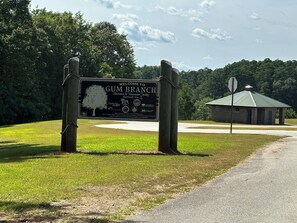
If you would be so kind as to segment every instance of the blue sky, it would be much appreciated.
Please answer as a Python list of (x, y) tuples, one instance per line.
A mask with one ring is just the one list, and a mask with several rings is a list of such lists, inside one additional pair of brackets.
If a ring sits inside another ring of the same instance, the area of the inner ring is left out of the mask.
[(86, 20), (93, 23), (107, 21), (116, 25), (118, 32), (126, 34), (129, 41), (133, 47), (136, 60), (138, 66), (149, 65), (159, 65), (161, 60), (165, 59), (169, 61), (180, 70), (195, 70), (207, 67), (213, 69), (223, 67), (228, 64), (244, 59), (249, 60), (262, 60), (266, 58), (286, 60), (297, 60), (297, 1), (293, 0), (177, 0), (165, 0), (161, 1), (151, 0), (77, 0), (73, 1), (51, 0), (31, 0), (31, 8), (45, 8), (50, 11), (60, 12), (69, 11), (75, 13), (80, 11)]

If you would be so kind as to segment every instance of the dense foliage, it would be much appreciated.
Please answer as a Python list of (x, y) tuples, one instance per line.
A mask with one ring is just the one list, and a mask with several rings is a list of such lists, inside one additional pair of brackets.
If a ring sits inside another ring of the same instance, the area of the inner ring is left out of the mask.
[(71, 57), (76, 56), (80, 57), (80, 72), (82, 76), (94, 76), (101, 77), (105, 76), (122, 77), (130, 78), (135, 68), (135, 64), (133, 50), (126, 38), (126, 36), (118, 33), (116, 27), (110, 23), (104, 22), (93, 24), (86, 22), (79, 13), (74, 15), (68, 12), (60, 13), (49, 12), (44, 9), (39, 9), (30, 11), (30, 0), (0, 0), (0, 75), (0, 125), (7, 124), (59, 118), (61, 113), (61, 95), (62, 91), (61, 87), (63, 71), (63, 67)]
[[(61, 101), (63, 68), (69, 58), (77, 55), (80, 59), (80, 76), (155, 79), (160, 76), (160, 70), (158, 66), (151, 66), (135, 67), (135, 60), (133, 50), (125, 35), (118, 33), (115, 26), (107, 22), (102, 22), (94, 24), (85, 21), (80, 13), (74, 14), (68, 12), (60, 13), (50, 12), (43, 9), (30, 10), (30, 0), (0, 0), (0, 121), (0, 125), (60, 118), (61, 112)], [(180, 76), (179, 105), (179, 119), (208, 119), (210, 114), (209, 108), (205, 106), (205, 102), (230, 94), (227, 85), (228, 79), (232, 76), (236, 77), (239, 83), (238, 91), (243, 90), (246, 84), (253, 85), (256, 91), (291, 105), (293, 109), (288, 110), (287, 117), (296, 118), (297, 104), (297, 62), (265, 59), (264, 61), (248, 61), (244, 60), (213, 70), (207, 68), (196, 71), (181, 71)]]
[[(207, 68), (196, 71), (182, 71), (180, 74), (180, 82), (181, 82), (179, 94), (179, 119), (209, 119), (210, 115), (210, 110), (205, 105), (205, 103), (215, 99), (223, 97), (230, 94), (228, 87), (227, 87), (229, 78), (233, 76), (238, 80), (238, 86), (237, 91), (242, 91), (246, 85), (250, 85), (254, 87), (254, 90), (258, 92), (292, 106), (292, 109), (288, 109), (286, 116), (289, 118), (295, 118), (297, 109), (297, 61), (286, 61), (265, 59), (264, 61), (250, 61), (244, 60), (230, 64), (222, 68), (212, 70)], [(136, 73), (138, 77), (147, 78), (149, 71), (151, 74), (148, 78), (160, 76), (159, 75), (158, 67), (146, 67), (136, 69)]]

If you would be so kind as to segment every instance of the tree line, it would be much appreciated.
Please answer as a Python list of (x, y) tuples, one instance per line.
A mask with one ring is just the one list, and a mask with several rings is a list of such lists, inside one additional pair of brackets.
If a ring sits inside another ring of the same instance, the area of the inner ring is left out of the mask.
[[(150, 66), (136, 67), (134, 52), (125, 35), (119, 33), (114, 25), (108, 22), (92, 23), (85, 21), (80, 13), (73, 14), (69, 12), (60, 13), (48, 11), (44, 9), (30, 9), (30, 0), (0, 0), (0, 7), (0, 125), (28, 122), (42, 120), (57, 119), (61, 118), (61, 104), (63, 68), (69, 58), (76, 56), (80, 58), (80, 75), (93, 77), (157, 79), (160, 75), (159, 66)], [(286, 115), (290, 117), (296, 117), (297, 105), (297, 62), (265, 59), (264, 61), (249, 61), (243, 60), (215, 70), (207, 68), (194, 71), (180, 71), (179, 106), (179, 119), (208, 119), (210, 114), (209, 109), (205, 106), (205, 102), (228, 95), (227, 81), (232, 76), (236, 77), (239, 85), (237, 90), (243, 90), (245, 85), (250, 84), (259, 92), (293, 106)]]
[[(292, 109), (287, 109), (286, 116), (288, 118), (296, 118), (297, 104), (297, 61), (294, 60), (290, 61), (272, 60), (268, 58), (262, 61), (251, 61), (243, 60), (226, 65), (224, 68), (212, 69), (206, 68), (195, 71), (181, 71), (180, 74), (179, 105), (179, 118), (184, 120), (191, 119), (206, 120), (210, 118), (210, 110), (205, 104), (206, 102), (226, 96), (230, 93), (228, 86), (228, 81), (230, 77), (236, 77), (238, 84), (237, 92), (244, 90), (245, 86), (249, 85), (253, 86), (255, 91), (275, 99), (292, 106)], [(146, 66), (137, 68), (134, 74), (140, 78), (157, 78), (160, 74), (157, 66)]]

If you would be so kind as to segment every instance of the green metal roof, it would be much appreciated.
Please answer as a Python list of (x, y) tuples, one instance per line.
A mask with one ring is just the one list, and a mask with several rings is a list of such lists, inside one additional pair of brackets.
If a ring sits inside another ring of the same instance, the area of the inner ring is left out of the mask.
[[(266, 96), (251, 90), (245, 90), (234, 94), (234, 96), (233, 105), (239, 107), (248, 107), (267, 108), (288, 108), (292, 107), (288, 105)], [(227, 106), (231, 106), (231, 104), (232, 96), (231, 95), (206, 103), (206, 105), (216, 105)]]

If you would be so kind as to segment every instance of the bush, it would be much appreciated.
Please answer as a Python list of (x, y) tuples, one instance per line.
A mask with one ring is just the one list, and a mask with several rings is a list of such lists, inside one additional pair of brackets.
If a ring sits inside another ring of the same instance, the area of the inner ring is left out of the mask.
[(212, 100), (212, 99), (208, 97), (198, 101), (196, 101), (194, 105), (195, 110), (194, 110), (193, 114), (192, 119), (197, 120), (210, 120), (211, 118), (211, 109), (204, 103), (206, 103)]
[(293, 118), (297, 118), (297, 114), (294, 109), (290, 108), (287, 108), (289, 109), (286, 109), (285, 114), (285, 118), (289, 118), (289, 119)]

